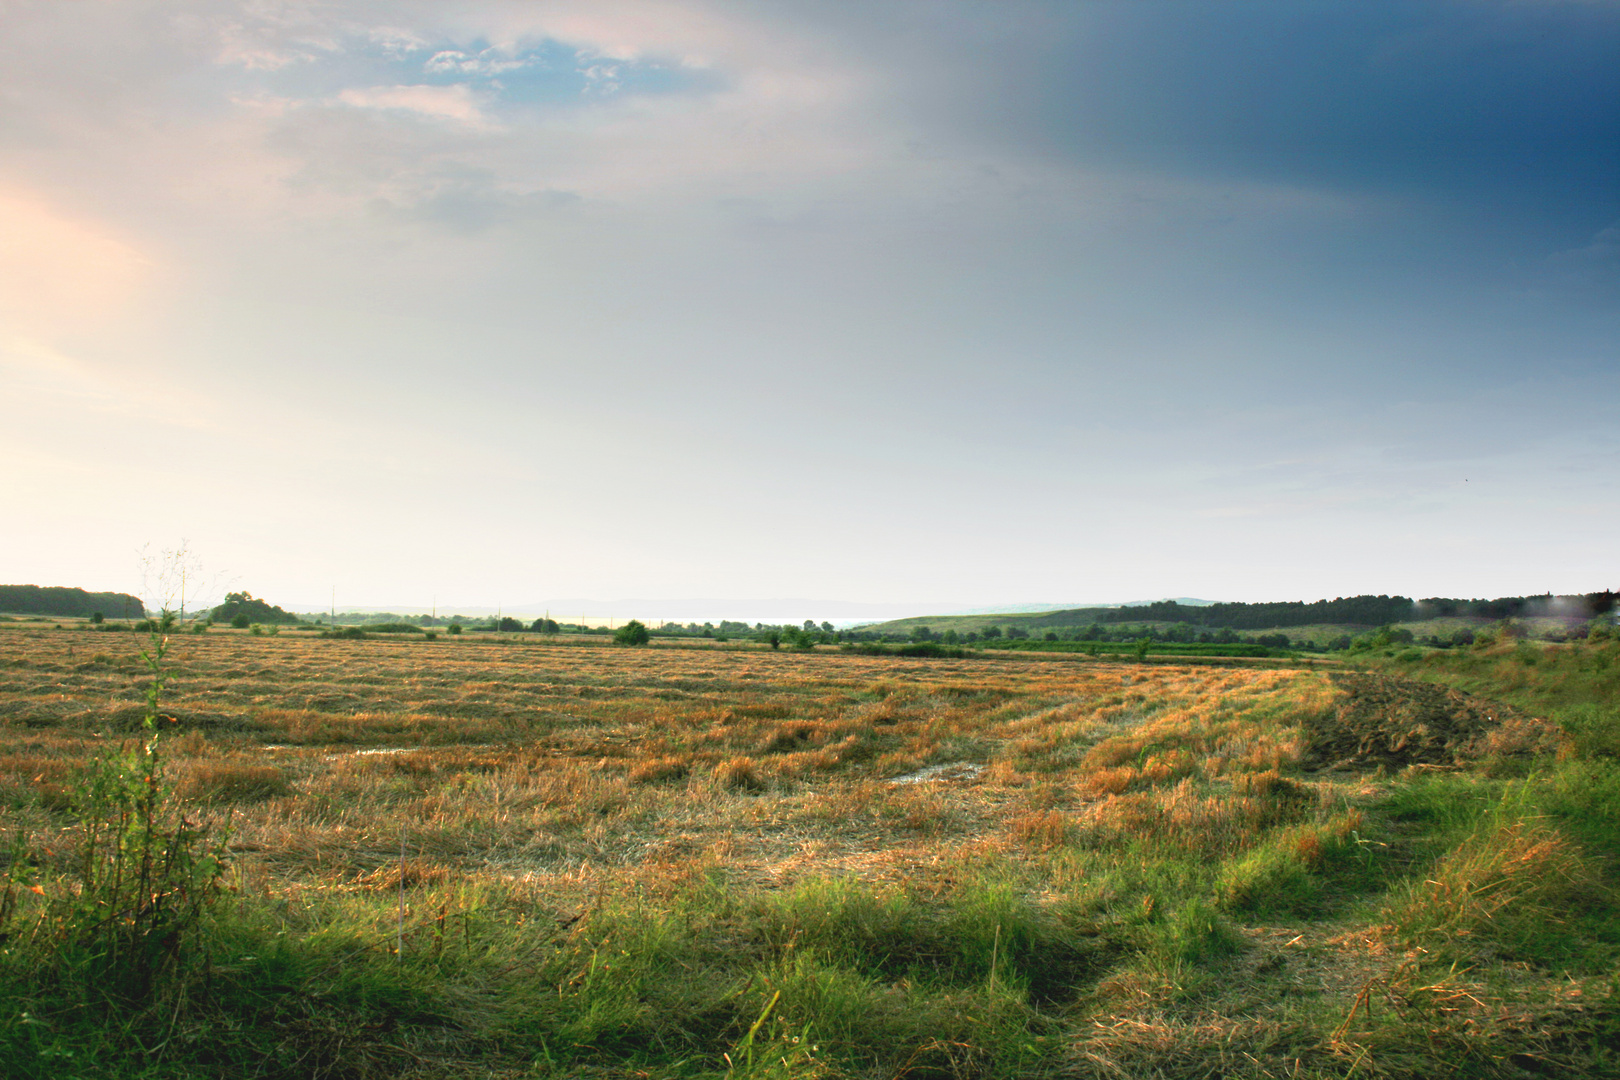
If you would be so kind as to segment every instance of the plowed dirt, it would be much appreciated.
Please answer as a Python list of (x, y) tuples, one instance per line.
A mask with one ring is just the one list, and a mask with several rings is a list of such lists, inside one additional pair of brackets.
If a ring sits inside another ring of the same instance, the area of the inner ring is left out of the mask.
[(1337, 672), (1330, 676), (1343, 694), (1334, 712), (1307, 721), (1307, 766), (1319, 769), (1370, 769), (1382, 765), (1392, 768), (1423, 764), (1445, 766), (1490, 755), (1517, 756), (1553, 752), (1561, 738), (1555, 724), (1529, 716), (1502, 703), (1425, 682), (1357, 672)]

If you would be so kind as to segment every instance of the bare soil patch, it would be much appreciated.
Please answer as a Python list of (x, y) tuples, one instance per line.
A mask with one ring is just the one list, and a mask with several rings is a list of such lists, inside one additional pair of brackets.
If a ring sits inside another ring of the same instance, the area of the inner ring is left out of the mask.
[(1555, 724), (1529, 716), (1507, 705), (1436, 684), (1369, 673), (1333, 672), (1328, 676), (1342, 695), (1332, 711), (1306, 718), (1307, 747), (1303, 764), (1310, 768), (1328, 770), (1365, 770), (1382, 766), (1393, 769), (1415, 765), (1448, 766), (1488, 756), (1526, 756), (1556, 748), (1560, 736)]

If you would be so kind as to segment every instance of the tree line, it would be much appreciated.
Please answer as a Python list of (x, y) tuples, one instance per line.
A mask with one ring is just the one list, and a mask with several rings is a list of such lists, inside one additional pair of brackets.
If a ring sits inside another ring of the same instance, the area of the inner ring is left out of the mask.
[(1182, 623), (1198, 627), (1255, 630), (1322, 624), (1374, 626), (1444, 617), (1474, 617), (1491, 620), (1553, 616), (1589, 620), (1613, 611), (1618, 594), (1607, 590), (1588, 594), (1519, 596), (1490, 599), (1427, 598), (1418, 601), (1403, 596), (1365, 595), (1312, 602), (1222, 603), (1207, 605), (1184, 605), (1172, 600), (1121, 608), (1076, 609), (1046, 613), (1027, 621), (1027, 626), (1043, 628), (1089, 624), (1156, 623)]
[(88, 618), (98, 613), (110, 618), (138, 619), (146, 615), (141, 599), (129, 594), (113, 592), (91, 592), (75, 587), (44, 587), (30, 585), (0, 585), (0, 611), (11, 613), (55, 616), (75, 618)]

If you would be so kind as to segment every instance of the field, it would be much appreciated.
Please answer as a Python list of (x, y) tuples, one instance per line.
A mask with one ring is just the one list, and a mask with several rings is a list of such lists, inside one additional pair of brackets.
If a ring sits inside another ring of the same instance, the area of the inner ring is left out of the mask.
[[(1620, 933), (1613, 906), (1620, 824), (1618, 646), (1507, 646), (1355, 671), (1329, 666), (1225, 667), (1011, 654), (964, 660), (487, 640), (323, 640), (304, 635), (177, 634), (156, 669), (140, 659), (147, 637), (17, 624), (0, 627), (0, 789), (7, 884), (0, 906), (0, 1072), (17, 1076), (574, 1076), (973, 1077), (1612, 1075), (1620, 1068)], [(115, 878), (151, 850), (134, 893)], [(155, 669), (158, 741), (146, 741)]]

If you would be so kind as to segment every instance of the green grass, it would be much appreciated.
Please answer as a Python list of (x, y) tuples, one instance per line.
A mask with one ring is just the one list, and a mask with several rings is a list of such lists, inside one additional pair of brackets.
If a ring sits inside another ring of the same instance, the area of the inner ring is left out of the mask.
[[(93, 948), (103, 919), (143, 908), (139, 897), (99, 906), (84, 867), (85, 822), (116, 819), (125, 836), (144, 787), (116, 784), (50, 803), (42, 793), (91, 739), (74, 713), (47, 711), (74, 679), (110, 678), (107, 661), (21, 657), (8, 678), (38, 677), (44, 692), (11, 736), (0, 909), (0, 1075), (23, 1077), (989, 1077), (1614, 1075), (1619, 1021), (1620, 762), (1614, 754), (1612, 646), (1457, 650), (1383, 665), (1391, 673), (1452, 683), (1558, 720), (1570, 737), (1561, 751), (1505, 774), (1486, 761), (1396, 772), (1313, 774), (1301, 767), (1305, 720), (1341, 706), (1334, 685), (1317, 673), (1189, 666), (923, 661), (844, 655), (659, 659), (656, 651), (558, 649), (543, 671), (513, 648), (440, 690), (493, 715), (459, 722), (455, 744), (405, 710), (328, 713), (256, 704), (275, 678), (258, 657), (279, 648), (312, 664), (327, 652), (414, 666), (393, 693), (426, 695), (457, 648), (386, 642), (242, 642), (195, 646), (236, 652), (262, 729), (194, 727), (157, 744), (200, 802), (163, 791), (152, 836), (171, 846), (185, 815), (234, 813), (254, 823), (233, 870), (177, 937), (160, 918), (130, 939), (151, 962), (140, 993), (113, 992)], [(925, 762), (982, 764), (995, 784), (889, 785), (885, 780)], [(689, 853), (698, 813), (724, 814), (728, 837)], [(402, 821), (413, 829), (409, 865), (396, 854)], [(110, 758), (123, 781), (140, 776), (139, 760)], [(578, 753), (559, 768), (536, 744)], [(685, 770), (632, 777), (657, 760)], [(664, 862), (627, 853), (670, 844)], [(224, 679), (200, 688), (217, 698), (236, 691)], [(729, 786), (717, 766), (754, 777)]]

